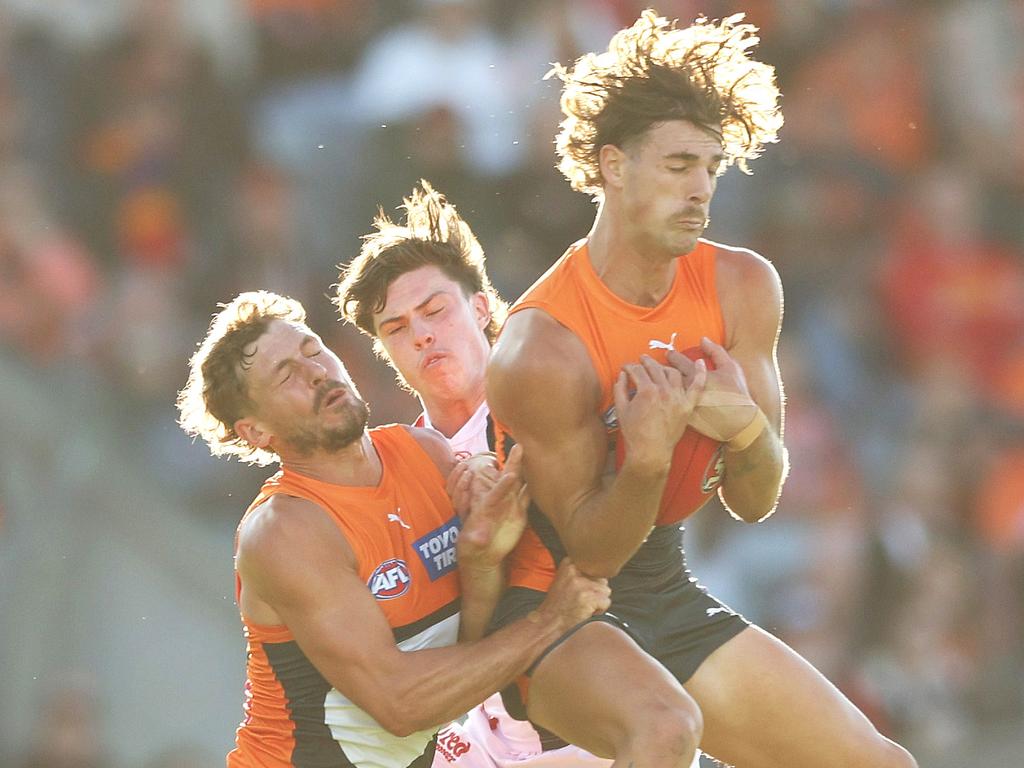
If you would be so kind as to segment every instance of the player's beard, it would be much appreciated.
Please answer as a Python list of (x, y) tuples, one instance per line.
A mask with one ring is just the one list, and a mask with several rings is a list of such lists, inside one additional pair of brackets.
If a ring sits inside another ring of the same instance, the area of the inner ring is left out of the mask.
[(327, 427), (318, 420), (312, 427), (300, 428), (284, 436), (285, 441), (291, 445), (296, 452), (308, 456), (315, 452), (335, 453), (356, 442), (362, 435), (368, 423), (370, 410), (367, 404), (361, 399), (352, 394), (352, 403), (347, 405), (341, 413), (341, 422)]

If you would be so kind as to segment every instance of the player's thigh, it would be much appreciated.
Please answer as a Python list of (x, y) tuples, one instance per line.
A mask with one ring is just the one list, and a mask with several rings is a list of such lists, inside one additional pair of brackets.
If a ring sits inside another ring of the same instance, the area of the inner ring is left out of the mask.
[(608, 623), (597, 621), (585, 625), (550, 652), (535, 669), (529, 687), (527, 710), (531, 720), (558, 735), (567, 741), (601, 757), (611, 757), (628, 741), (663, 724), (678, 720), (700, 721), (700, 711), (696, 704), (673, 676), (621, 629)]
[(773, 636), (752, 625), (710, 655), (685, 685), (703, 712), (704, 726), (701, 750), (738, 768), (807, 768), (861, 766), (894, 766), (913, 765), (903, 760), (904, 751), (881, 736), (867, 718), (835, 686), (794, 651)]

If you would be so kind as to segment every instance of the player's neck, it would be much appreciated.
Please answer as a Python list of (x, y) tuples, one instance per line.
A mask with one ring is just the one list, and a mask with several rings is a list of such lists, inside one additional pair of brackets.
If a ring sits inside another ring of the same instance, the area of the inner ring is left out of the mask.
[(450, 439), (468, 422), (477, 411), (485, 399), (485, 390), (482, 380), (480, 386), (474, 389), (472, 393), (456, 398), (428, 398), (421, 394), (420, 397), (423, 408), (428, 417), (432, 427), (443, 434), (446, 438)]
[(671, 289), (676, 273), (676, 262), (673, 254), (654, 252), (640, 248), (637, 243), (626, 236), (627, 229), (615, 220), (615, 215), (602, 203), (588, 238), (588, 255), (595, 272), (605, 285), (622, 300), (633, 305), (653, 307), (660, 303)]
[(382, 465), (376, 450), (368, 433), (364, 431), (362, 437), (350, 445), (333, 452), (317, 451), (302, 455), (291, 453), (282, 456), (281, 468), (321, 481), (343, 486), (362, 487), (372, 487), (379, 484), (382, 472)]

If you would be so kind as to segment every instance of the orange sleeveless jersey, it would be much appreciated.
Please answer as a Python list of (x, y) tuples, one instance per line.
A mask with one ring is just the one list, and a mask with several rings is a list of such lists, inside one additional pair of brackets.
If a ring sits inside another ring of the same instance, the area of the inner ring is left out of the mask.
[[(668, 347), (694, 358), (702, 357), (699, 346), (702, 335), (724, 344), (724, 324), (716, 290), (716, 244), (701, 239), (693, 252), (677, 258), (674, 282), (667, 296), (654, 308), (631, 305), (614, 294), (594, 272), (585, 240), (574, 244), (512, 307), (509, 314), (528, 309), (540, 309), (574, 333), (586, 346), (601, 386), (602, 396), (599, 412), (607, 428), (610, 445), (616, 445), (620, 465), (623, 448), (617, 439), (618, 425), (613, 403), (612, 386), (624, 363), (637, 362), (643, 353), (664, 364)], [(676, 447), (656, 526), (677, 523), (701, 507), (720, 484), (724, 467), (723, 448), (721, 444), (688, 428)], [(509, 584), (545, 590), (555, 574), (553, 559), (533, 528), (529, 528), (513, 556)]]
[[(369, 431), (384, 468), (378, 487), (348, 487), (331, 484), (284, 470), (267, 480), (245, 516), (277, 492), (313, 501), (338, 525), (358, 559), (358, 572), (392, 627), (397, 645), (404, 651), (451, 645), (457, 641), (460, 591), (455, 566), (455, 545), (459, 525), (437, 466), (403, 426), (394, 425)], [(282, 768), (286, 766), (345, 766), (402, 768), (421, 756), (433, 735), (434, 729), (399, 738), (388, 733), (321, 676), (299, 648), (287, 627), (258, 625), (242, 616), (247, 644), (247, 678), (245, 686), (244, 719), (236, 734), (236, 748), (227, 757), (228, 768)], [(236, 572), (236, 598), (243, 586)], [(339, 633), (353, 628), (338, 626)]]

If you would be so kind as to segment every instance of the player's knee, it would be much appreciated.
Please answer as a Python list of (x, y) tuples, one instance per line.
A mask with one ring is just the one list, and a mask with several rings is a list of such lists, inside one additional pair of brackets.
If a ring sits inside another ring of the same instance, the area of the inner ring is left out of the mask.
[(689, 766), (695, 752), (699, 746), (703, 730), (703, 719), (699, 709), (693, 702), (686, 702), (676, 705), (660, 704), (644, 709), (643, 722), (636, 735), (634, 747), (637, 754), (645, 754), (655, 758), (649, 762), (653, 765)]

